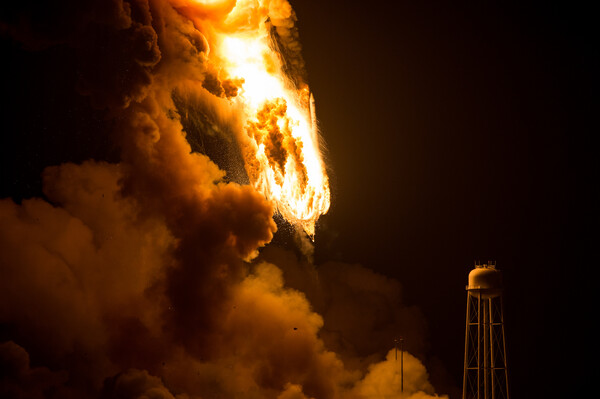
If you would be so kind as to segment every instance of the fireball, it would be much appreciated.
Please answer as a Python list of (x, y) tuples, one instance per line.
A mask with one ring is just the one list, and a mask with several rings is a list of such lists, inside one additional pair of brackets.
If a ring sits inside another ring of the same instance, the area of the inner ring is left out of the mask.
[[(314, 240), (315, 224), (319, 217), (328, 211), (330, 204), (330, 193), (327, 175), (319, 145), (319, 136), (314, 118), (313, 101), (307, 86), (296, 87), (284, 71), (282, 55), (274, 49), (268, 5), (255, 1), (238, 1), (223, 21), (220, 30), (214, 33), (214, 41), (211, 51), (211, 57), (220, 70), (220, 75), (228, 77), (227, 82), (237, 82), (238, 85), (229, 98), (243, 110), (244, 132), (242, 139), (242, 151), (250, 183), (275, 205), (278, 212), (290, 223), (301, 228)], [(222, 2), (205, 2), (204, 5), (224, 4)]]

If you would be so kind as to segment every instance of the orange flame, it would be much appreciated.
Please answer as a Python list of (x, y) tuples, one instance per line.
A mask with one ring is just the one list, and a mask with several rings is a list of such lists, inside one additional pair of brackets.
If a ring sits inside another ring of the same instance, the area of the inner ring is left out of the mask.
[[(228, 33), (217, 33), (212, 56), (218, 58), (221, 74), (230, 78), (225, 81), (229, 84), (239, 83), (239, 90), (227, 91), (234, 94), (229, 99), (243, 108), (245, 124), (245, 143), (242, 150), (251, 184), (275, 204), (277, 209), (286, 220), (295, 225), (301, 226), (310, 237), (314, 238), (316, 220), (328, 211), (330, 204), (330, 194), (328, 180), (320, 150), (318, 133), (312, 110), (312, 98), (307, 88), (297, 89), (290, 84), (284, 72), (281, 57), (269, 46), (270, 38), (265, 16), (262, 20), (251, 22), (252, 29), (222, 29)], [(240, 19), (248, 6), (247, 2), (239, 1), (224, 21), (226, 27), (229, 21)]]

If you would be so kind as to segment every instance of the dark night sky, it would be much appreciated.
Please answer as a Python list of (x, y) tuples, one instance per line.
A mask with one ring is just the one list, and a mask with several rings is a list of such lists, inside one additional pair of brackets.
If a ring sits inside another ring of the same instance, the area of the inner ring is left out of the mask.
[[(358, 263), (401, 281), (406, 302), (421, 308), (429, 324), (429, 363), (441, 362), (450, 374), (445, 379), (436, 375), (441, 384), (461, 385), (464, 344), (465, 283), (474, 260), (496, 260), (505, 278), (505, 310), (510, 380), (514, 397), (563, 397), (583, 390), (595, 369), (585, 367), (588, 355), (598, 344), (587, 341), (596, 311), (587, 314), (591, 287), (589, 253), (594, 237), (583, 233), (586, 227), (595, 229), (597, 156), (588, 156), (593, 128), (591, 113), (597, 109), (597, 100), (593, 101), (592, 12), (573, 4), (553, 5), (543, 2), (484, 4), (477, 2), (363, 2), (291, 0), (297, 16), (309, 80), (314, 93), (333, 183), (333, 204), (329, 214), (321, 219), (316, 242), (316, 264), (332, 259)], [(39, 194), (41, 165), (84, 160), (95, 154), (116, 161), (116, 150), (93, 132), (106, 128), (102, 111), (92, 111), (73, 93), (60, 89), (76, 75), (56, 51), (51, 54), (25, 52), (4, 41), (1, 91), (5, 105), (2, 114), (2, 197), (24, 198)], [(71, 131), (81, 135), (66, 138), (61, 134)], [(45, 74), (37, 67), (43, 58)]]
[(362, 264), (402, 281), (407, 302), (421, 307), (428, 321), (432, 355), (440, 358), (459, 387), (462, 383), (466, 277), (475, 260), (496, 260), (505, 278), (505, 311), (509, 366), (513, 393), (517, 397), (550, 397), (582, 388), (587, 378), (584, 351), (573, 341), (578, 329), (579, 341), (588, 336), (579, 318), (581, 308), (586, 306), (587, 253), (592, 239), (581, 232), (593, 224), (591, 196), (597, 194), (597, 180), (590, 175), (598, 160), (585, 155), (591, 134), (592, 90), (592, 23), (589, 11), (574, 5), (524, 2), (485, 4), (478, 2), (430, 2), (350, 3), (342, 1), (312, 2), (294, 1), (311, 87), (315, 94), (320, 125), (328, 146), (328, 155), (335, 185), (332, 210), (322, 221), (316, 248), (317, 261), (334, 257)]

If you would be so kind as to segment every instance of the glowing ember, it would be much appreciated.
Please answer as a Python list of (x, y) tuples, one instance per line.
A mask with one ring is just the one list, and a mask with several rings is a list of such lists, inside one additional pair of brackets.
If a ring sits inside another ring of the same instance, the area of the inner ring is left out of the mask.
[[(230, 100), (241, 105), (244, 111), (246, 124), (245, 129), (246, 135), (242, 150), (251, 184), (273, 202), (282, 216), (292, 224), (301, 226), (310, 237), (314, 237), (316, 220), (328, 211), (330, 204), (330, 194), (328, 180), (320, 153), (316, 125), (311, 114), (308, 88), (300, 90), (292, 87), (283, 71), (281, 57), (269, 46), (270, 38), (266, 19), (257, 23), (257, 29), (217, 34), (217, 48), (212, 49), (219, 60), (223, 74), (229, 76), (232, 81), (241, 82), (239, 92)], [(226, 19), (235, 19), (244, 7), (244, 2), (239, 2)]]

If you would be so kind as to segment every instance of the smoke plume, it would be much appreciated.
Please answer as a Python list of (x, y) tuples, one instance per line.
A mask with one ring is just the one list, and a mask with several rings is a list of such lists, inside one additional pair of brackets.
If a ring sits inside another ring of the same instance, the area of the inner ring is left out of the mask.
[[(57, 1), (34, 7), (1, 5), (0, 34), (26, 51), (69, 54), (65, 61), (73, 64), (73, 87), (90, 108), (104, 110), (103, 134), (119, 153), (118, 162), (98, 159), (49, 165), (43, 171), (43, 197), (20, 200), (0, 199), (0, 397), (12, 398), (239, 398), (316, 399), (389, 397), (423, 399), (435, 395), (419, 359), (405, 352), (404, 394), (397, 394), (397, 364), (388, 352), (395, 336), (403, 333), (415, 354), (424, 353), (424, 323), (417, 309), (402, 304), (399, 283), (360, 266), (329, 262), (319, 268), (283, 249), (265, 248), (276, 232), (275, 205), (247, 181), (252, 164), (236, 169), (236, 161), (244, 158), (243, 129), (266, 130), (275, 137), (268, 148), (280, 169), (285, 169), (284, 149), (300, 161), (302, 157), (296, 143), (277, 135), (271, 119), (248, 123), (230, 99), (238, 95), (242, 82), (226, 72), (211, 53), (216, 45), (213, 32), (249, 29), (268, 19), (273, 31), (273, 48), (294, 86), (303, 91), (306, 80), (293, 11), (286, 0), (258, 2), (165, 0)], [(266, 105), (282, 111), (286, 106), (280, 102)], [(237, 6), (236, 18), (226, 17)]]

